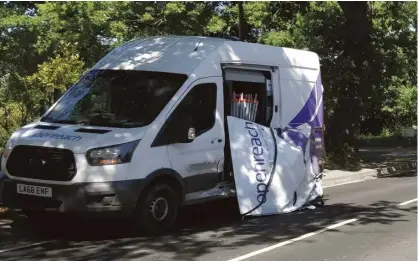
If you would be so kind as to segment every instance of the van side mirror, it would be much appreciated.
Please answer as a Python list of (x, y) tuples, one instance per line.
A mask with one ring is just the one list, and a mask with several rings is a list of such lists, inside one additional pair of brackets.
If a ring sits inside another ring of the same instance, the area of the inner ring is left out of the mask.
[(189, 127), (188, 134), (188, 139), (190, 142), (194, 140), (196, 137), (195, 128), (191, 127), (190, 129)]
[(181, 131), (178, 132), (178, 136), (175, 143), (192, 143), (195, 138), (195, 128), (191, 127), (189, 128), (181, 128)]

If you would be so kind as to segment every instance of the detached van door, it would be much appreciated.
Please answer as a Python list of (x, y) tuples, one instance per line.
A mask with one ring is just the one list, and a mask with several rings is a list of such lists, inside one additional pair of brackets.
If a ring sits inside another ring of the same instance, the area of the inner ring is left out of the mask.
[(173, 130), (184, 130), (181, 125), (183, 120), (188, 119), (187, 124), (191, 126), (195, 129), (195, 139), (187, 143), (172, 143), (167, 146), (169, 156), (173, 169), (179, 173), (184, 179), (186, 187), (186, 194), (211, 189), (219, 182), (218, 169), (221, 161), (223, 161), (225, 140), (224, 123), (222, 77), (212, 77), (199, 80), (193, 83), (179, 101), (172, 114), (174, 117), (179, 119), (168, 124), (178, 125), (173, 128)]

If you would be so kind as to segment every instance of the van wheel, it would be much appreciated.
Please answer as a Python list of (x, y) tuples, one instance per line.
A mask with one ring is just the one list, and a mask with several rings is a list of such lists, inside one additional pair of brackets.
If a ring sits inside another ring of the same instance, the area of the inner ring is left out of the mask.
[(145, 190), (139, 199), (138, 203), (133, 215), (133, 223), (136, 231), (151, 235), (160, 235), (166, 232), (173, 227), (177, 217), (179, 208), (179, 196), (173, 188), (167, 184), (157, 184)]

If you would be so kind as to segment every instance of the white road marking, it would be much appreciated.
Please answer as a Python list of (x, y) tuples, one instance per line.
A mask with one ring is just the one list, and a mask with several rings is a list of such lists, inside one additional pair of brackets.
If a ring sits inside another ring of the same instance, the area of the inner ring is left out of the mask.
[(151, 253), (147, 250), (135, 250), (131, 252), (128, 254), (133, 255), (137, 255), (143, 253), (144, 254)]
[(353, 218), (355, 219), (351, 219), (337, 223), (338, 224), (331, 225), (317, 231), (305, 234), (296, 238), (285, 241), (265, 248), (249, 253), (245, 255), (241, 256), (228, 260), (229, 261), (239, 261), (247, 259), (261, 254), (281, 247), (295, 242), (300, 241), (318, 234), (328, 231), (350, 223), (358, 221), (358, 218)]
[(414, 199), (400, 203), (401, 204), (397, 204), (400, 206), (404, 206), (414, 202), (418, 201), (418, 198), (416, 198)]
[(377, 179), (378, 178), (372, 177), (374, 178), (369, 178), (365, 179), (352, 181), (341, 183), (336, 184), (327, 186), (323, 186), (323, 188), (327, 188), (339, 186), (346, 185), (354, 183), (363, 182), (365, 181)]
[(52, 242), (50, 241), (41, 241), (43, 242), (39, 242), (31, 244), (18, 247), (6, 249), (0, 250), (0, 254), (3, 253), (13, 251), (19, 250), (32, 247), (41, 245), (45, 244), (49, 242)]
[(3, 221), (5, 220), (0, 220), (0, 225), (7, 225), (13, 223), (9, 220)]

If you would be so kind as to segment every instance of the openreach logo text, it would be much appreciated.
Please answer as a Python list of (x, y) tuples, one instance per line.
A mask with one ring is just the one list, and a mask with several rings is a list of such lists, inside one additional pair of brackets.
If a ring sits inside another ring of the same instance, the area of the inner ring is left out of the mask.
[(266, 183), (267, 178), (266, 169), (268, 169), (269, 163), (268, 165), (266, 154), (263, 147), (266, 147), (267, 144), (263, 144), (262, 134), (261, 134), (259, 129), (251, 122), (245, 122), (245, 128), (248, 132), (251, 137), (251, 141), (252, 149), (251, 147), (252, 156), (251, 154), (252, 160), (251, 159), (253, 171), (256, 173), (257, 187), (256, 185), (257, 193), (257, 201), (262, 204), (266, 202), (266, 195), (268, 191), (268, 187)]

